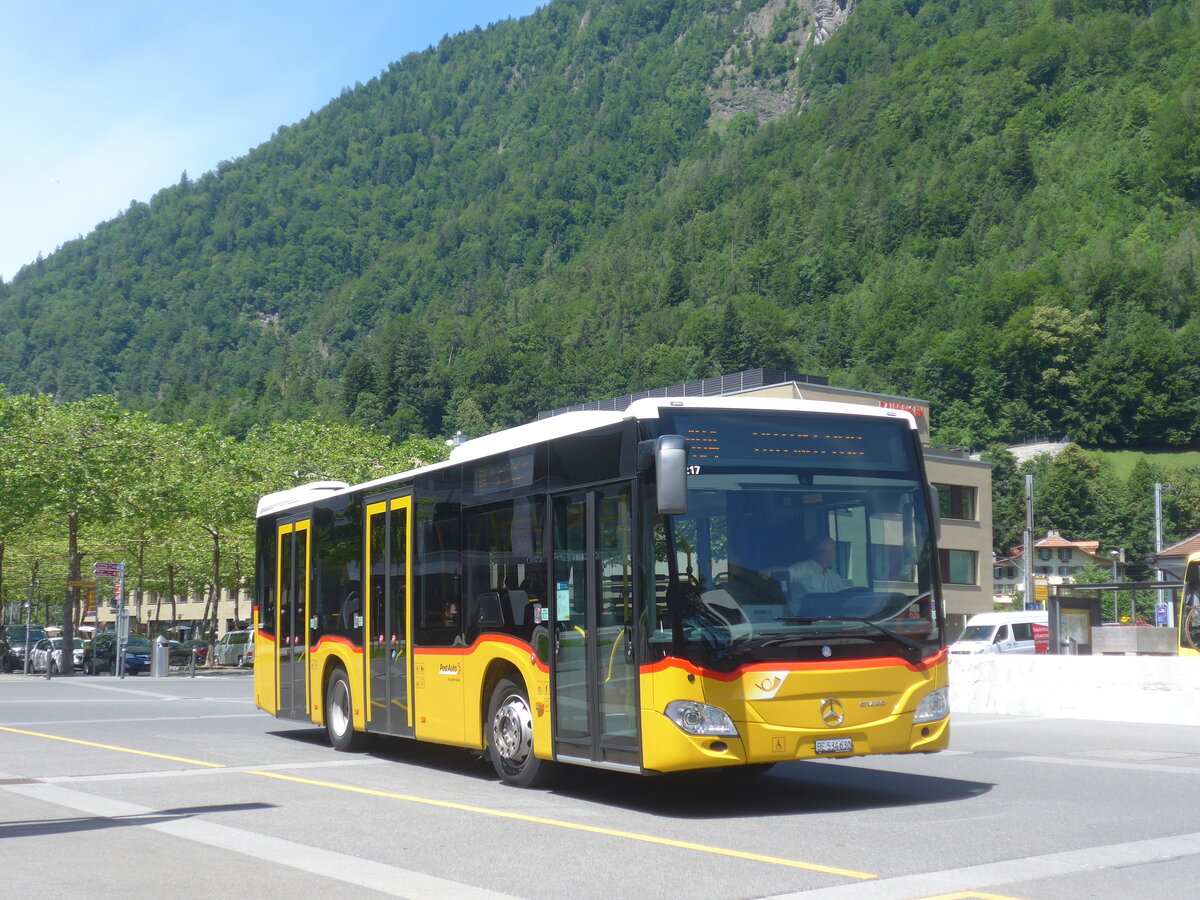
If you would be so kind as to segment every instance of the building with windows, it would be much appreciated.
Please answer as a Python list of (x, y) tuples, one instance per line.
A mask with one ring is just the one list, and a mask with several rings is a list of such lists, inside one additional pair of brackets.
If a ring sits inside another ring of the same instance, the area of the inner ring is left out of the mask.
[[(1123, 550), (1101, 552), (1099, 541), (1072, 541), (1063, 537), (1058, 530), (1048, 530), (1046, 537), (1034, 540), (1032, 557), (1029, 561), (1034, 578), (1049, 585), (1074, 583), (1074, 575), (1083, 568), (1094, 567), (1111, 570), (1115, 562), (1118, 581), (1125, 578), (1126, 563)], [(1022, 596), (1025, 588), (1026, 559), (1023, 546), (1011, 547), (1010, 556), (993, 559), (993, 591), (997, 598)]]
[(987, 563), (992, 557), (991, 464), (971, 459), (966, 450), (930, 443), (929, 401), (834, 387), (823, 377), (766, 369), (753, 369), (747, 371), (542, 413), (540, 418), (572, 410), (594, 409), (621, 410), (642, 397), (749, 395), (846, 403), (907, 411), (915, 417), (922, 443), (928, 478), (937, 487), (942, 515), (939, 559), (950, 638), (959, 633), (970, 615), (994, 610), (991, 582), (987, 580)]

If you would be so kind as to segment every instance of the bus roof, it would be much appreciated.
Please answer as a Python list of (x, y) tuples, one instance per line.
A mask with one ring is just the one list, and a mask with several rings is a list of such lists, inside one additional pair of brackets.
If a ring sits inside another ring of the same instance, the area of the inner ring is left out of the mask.
[(572, 411), (517, 426), (467, 441), (452, 450), (448, 460), (405, 472), (393, 474), (355, 486), (340, 481), (319, 481), (266, 495), (258, 503), (257, 516), (282, 512), (288, 509), (306, 506), (317, 500), (347, 491), (380, 487), (448, 466), (507, 452), (554, 439), (587, 432), (632, 419), (642, 420), (657, 419), (662, 409), (714, 409), (820, 413), (906, 420), (910, 429), (917, 430), (915, 419), (908, 411), (871, 407), (857, 404), (738, 395), (722, 397), (646, 398), (634, 401), (623, 411)]

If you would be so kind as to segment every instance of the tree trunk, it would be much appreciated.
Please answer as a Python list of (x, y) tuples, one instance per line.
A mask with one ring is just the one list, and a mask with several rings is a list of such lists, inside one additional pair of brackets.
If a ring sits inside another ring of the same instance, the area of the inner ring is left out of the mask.
[(174, 628), (177, 621), (177, 607), (175, 585), (175, 568), (174, 564), (167, 564), (168, 584), (168, 590), (171, 607), (171, 617), (172, 627)]
[(138, 568), (136, 594), (136, 603), (135, 608), (140, 619), (143, 604), (144, 590), (144, 560), (145, 540), (138, 541), (137, 562)]
[[(205, 599), (205, 604), (202, 615), (201, 620), (204, 624), (204, 631), (206, 632), (208, 628), (208, 624), (210, 616), (210, 611), (212, 600), (212, 592), (205, 593), (203, 588), (199, 588), (199, 595)], [(207, 639), (208, 635), (202, 632), (200, 636), (203, 639)]]
[(72, 509), (68, 514), (68, 585), (65, 592), (62, 614), (62, 663), (60, 667), (60, 675), (67, 676), (74, 674), (73, 655), (75, 629), (74, 625), (77, 605), (77, 588), (72, 585), (80, 580), (80, 557), (78, 547), (78, 512)]
[(213, 541), (213, 600), (209, 652), (209, 659), (215, 660), (215, 644), (217, 637), (219, 614), (220, 590), (220, 533), (218, 529), (208, 529)]

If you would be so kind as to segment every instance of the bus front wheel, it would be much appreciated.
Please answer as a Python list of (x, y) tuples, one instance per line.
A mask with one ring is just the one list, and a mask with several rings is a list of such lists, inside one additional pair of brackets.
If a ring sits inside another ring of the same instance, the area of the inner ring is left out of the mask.
[(335, 751), (352, 752), (362, 750), (365, 744), (366, 734), (354, 731), (352, 698), (348, 678), (344, 670), (339, 668), (333, 671), (328, 681), (326, 690), (325, 723), (328, 738)]
[(553, 763), (539, 758), (534, 754), (532, 713), (524, 684), (511, 678), (502, 678), (493, 692), (489, 706), (487, 734), (489, 756), (497, 773), (503, 782), (517, 787), (537, 787), (547, 784), (553, 773)]

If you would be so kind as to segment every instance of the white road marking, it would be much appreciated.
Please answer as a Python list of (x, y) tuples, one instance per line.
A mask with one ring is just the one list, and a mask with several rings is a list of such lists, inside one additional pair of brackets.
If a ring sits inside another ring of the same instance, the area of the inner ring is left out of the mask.
[(35, 779), (40, 782), (50, 784), (61, 784), (148, 779), (153, 778), (192, 777), (263, 771), (288, 771), (301, 769), (352, 767), (389, 764), (387, 760), (371, 758), (355, 758), (308, 762), (294, 762), (269, 765), (245, 766), (198, 769), (184, 769), (157, 771), (144, 771), (87, 775), (44, 776)]
[(1200, 832), (1048, 854), (922, 874), (896, 877), (786, 894), (774, 895), (760, 900), (903, 900), (972, 891), (987, 891), (1001, 886), (1058, 877), (1200, 855)]
[(157, 810), (49, 784), (4, 785), (1, 789), (89, 815), (107, 818), (149, 817), (140, 827), (204, 845), (247, 856), (258, 862), (278, 865), (410, 900), (445, 900), (448, 896), (460, 900), (517, 900), (511, 896), (461, 883), (320, 848), (211, 822), (199, 817), (174, 818), (163, 821), (153, 819), (162, 814)]

